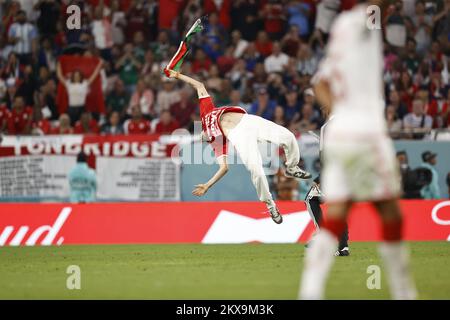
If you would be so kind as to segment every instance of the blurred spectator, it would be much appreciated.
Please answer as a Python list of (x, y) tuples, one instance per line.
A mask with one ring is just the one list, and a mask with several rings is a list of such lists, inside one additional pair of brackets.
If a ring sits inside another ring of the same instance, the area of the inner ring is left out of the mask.
[(386, 108), (386, 116), (387, 128), (392, 138), (396, 138), (401, 136), (400, 135), (402, 127), (402, 122), (397, 113), (395, 107), (394, 107), (390, 105)]
[(257, 99), (252, 105), (250, 108), (249, 113), (257, 115), (269, 120), (273, 120), (276, 104), (276, 102), (270, 99), (266, 89), (265, 88), (261, 88), (258, 92)]
[(283, 53), (281, 50), (280, 44), (278, 42), (274, 42), (273, 45), (272, 50), (272, 54), (266, 58), (264, 62), (265, 70), (267, 73), (278, 72), (283, 72), (285, 67), (288, 63), (289, 58), (287, 54)]
[(265, 58), (272, 54), (273, 47), (273, 43), (272, 42), (269, 38), (267, 33), (264, 31), (259, 31), (257, 35), (256, 41), (254, 43), (256, 50), (261, 56)]
[(437, 163), (437, 154), (433, 153), (430, 151), (425, 151), (422, 155), (422, 162), (421, 167), (430, 170), (432, 175), (431, 183), (423, 187), (420, 192), (423, 199), (441, 199), (439, 184), (439, 176), (437, 171), (435, 167)]
[(148, 134), (150, 131), (150, 123), (148, 119), (143, 118), (140, 108), (137, 107), (137, 106), (133, 106), (131, 110), (131, 119), (126, 120), (123, 127), (126, 134)]
[(179, 101), (180, 101), (180, 95), (178, 90), (175, 90), (175, 83), (173, 79), (170, 79), (165, 77), (161, 80), (163, 81), (162, 88), (164, 90), (160, 90), (157, 95), (157, 100), (158, 110), (160, 111), (169, 109), (171, 105)]
[(34, 6), (34, 10), (39, 11), (39, 17), (37, 20), (37, 24), (40, 34), (44, 36), (54, 36), (57, 32), (57, 24), (60, 14), (60, 3), (55, 0), (39, 0)]
[(38, 105), (42, 110), (43, 117), (47, 119), (54, 120), (58, 120), (59, 116), (58, 110), (56, 104), (56, 84), (54, 79), (48, 78), (45, 83), (41, 85), (40, 90), (36, 94), (37, 101)]
[(149, 20), (148, 12), (145, 8), (142, 0), (132, 0), (130, 7), (126, 14), (126, 20), (125, 34), (127, 39), (133, 39), (134, 34), (139, 31), (147, 30), (146, 24)]
[(34, 95), (37, 87), (36, 84), (35, 78), (33, 73), (33, 69), (31, 65), (26, 65), (24, 68), (24, 72), (23, 77), (19, 83), (19, 85), (17, 90), (17, 94), (23, 97), (25, 101), (25, 104), (29, 106), (33, 106), (34, 104)]
[(65, 114), (61, 114), (59, 117), (58, 125), (54, 128), (51, 131), (52, 134), (64, 135), (67, 134), (73, 134), (74, 132), (73, 128), (71, 125), (70, 118), (67, 114), (63, 113)]
[(116, 111), (114, 111), (110, 114), (108, 123), (107, 123), (101, 128), (101, 132), (102, 134), (111, 135), (117, 135), (124, 134), (124, 130), (122, 125), (120, 122), (120, 113)]
[(71, 121), (72, 125), (76, 123), (80, 118), (81, 114), (85, 111), (85, 105), (87, 96), (89, 92), (89, 88), (99, 74), (102, 67), (102, 61), (100, 61), (91, 76), (86, 80), (84, 76), (80, 70), (74, 71), (69, 79), (65, 79), (62, 73), (61, 67), (58, 63), (57, 70), (57, 75), (59, 80), (66, 88), (68, 96), (68, 107), (67, 111)]
[(406, 152), (402, 150), (397, 152), (396, 156), (400, 168), (403, 193), (402, 198), (407, 199), (422, 199), (421, 190), (424, 186), (428, 185), (431, 181), (432, 175), (430, 170), (426, 168), (419, 168), (414, 170), (410, 169), (408, 156)]
[(406, 43), (407, 35), (407, 22), (403, 10), (403, 1), (397, 0), (395, 3), (393, 10), (387, 12), (386, 37), (387, 42), (391, 45), (397, 47), (404, 47)]
[(218, 66), (214, 64), (210, 66), (208, 77), (205, 84), (208, 89), (212, 91), (219, 91), (221, 88), (222, 82), (222, 78), (220, 77), (219, 70)]
[(315, 109), (314, 111), (313, 105), (309, 103), (305, 103), (302, 107), (300, 115), (300, 119), (297, 124), (299, 126), (299, 130), (302, 131), (306, 132), (310, 130), (317, 130), (321, 125), (320, 117), (319, 116)]
[(114, 68), (119, 71), (119, 75), (121, 79), (124, 83), (127, 89), (130, 93), (134, 91), (139, 75), (139, 70), (142, 66), (141, 62), (135, 57), (134, 53), (134, 49), (133, 44), (129, 43), (124, 46), (124, 53), (116, 63)]
[(13, 51), (17, 54), (19, 61), (23, 64), (27, 64), (31, 63), (32, 55), (37, 53), (38, 33), (36, 27), (27, 21), (27, 17), (25, 11), (21, 10), (16, 15), (15, 23), (13, 23), (9, 29), (8, 34), (8, 39), (9, 43), (13, 46)]
[(264, 26), (265, 30), (268, 34), (271, 39), (279, 39), (282, 35), (284, 28), (284, 23), (285, 17), (283, 8), (283, 4), (275, 0), (268, 0), (266, 4), (263, 6), (262, 15), (264, 19)]
[(56, 70), (57, 60), (56, 58), (57, 54), (56, 50), (52, 47), (52, 43), (50, 39), (46, 37), (41, 40), (41, 47), (38, 54), (38, 63), (39, 67), (44, 66), (50, 71), (53, 72), (57, 71)]
[(305, 37), (309, 35), (310, 31), (309, 21), (309, 17), (311, 12), (311, 8), (310, 4), (303, 2), (299, 0), (289, 1), (287, 8), (287, 12), (289, 17), (288, 22), (290, 26), (294, 25), (298, 27), (299, 33), (300, 36)]
[(31, 133), (32, 126), (33, 111), (31, 107), (25, 105), (25, 99), (21, 96), (15, 96), (14, 101), (10, 115), (8, 121), (8, 133), (14, 135), (25, 135)]
[(93, 36), (96, 48), (100, 50), (100, 54), (104, 60), (109, 61), (111, 58), (111, 49), (113, 45), (112, 26), (110, 20), (104, 16), (103, 6), (97, 6), (94, 10), (94, 19), (91, 24), (90, 28)]
[(298, 27), (294, 25), (289, 28), (289, 30), (282, 39), (281, 42), (283, 50), (283, 51), (291, 57), (293, 57), (297, 56), (298, 51), (302, 42), (302, 41), (299, 35)]
[(234, 30), (231, 34), (231, 43), (233, 50), (233, 56), (236, 58), (241, 58), (246, 50), (249, 43), (247, 40), (243, 39), (242, 38), (241, 32), (238, 30)]
[(111, 3), (111, 19), (112, 35), (112, 39), (114, 44), (122, 45), (123, 44), (125, 40), (124, 29), (126, 26), (126, 21), (125, 12), (121, 10), (120, 5), (120, 0), (112, 0)]
[(202, 72), (207, 72), (211, 66), (212, 62), (211, 61), (205, 53), (203, 49), (199, 48), (198, 48), (195, 53), (194, 62), (193, 60), (192, 67), (192, 72), (196, 74), (198, 74)]
[[(424, 131), (431, 130), (433, 121), (431, 116), (425, 114), (423, 101), (419, 99), (415, 99), (413, 102), (412, 112), (406, 115), (403, 120), (403, 124), (405, 129), (411, 131)], [(418, 133), (413, 135), (414, 138), (422, 138), (424, 134)]]
[(207, 14), (214, 15), (212, 14), (217, 15), (220, 22), (226, 29), (230, 28), (231, 23), (231, 19), (229, 14), (232, 0), (223, 0), (219, 1), (209, 0), (204, 0), (204, 13)]
[(297, 71), (301, 74), (313, 75), (317, 70), (318, 66), (318, 61), (316, 57), (312, 55), (312, 54), (311, 50), (309, 46), (305, 44), (301, 45), (297, 53)]
[(92, 117), (91, 113), (87, 112), (83, 112), (85, 113), (82, 113), (79, 121), (75, 124), (74, 129), (74, 133), (79, 134), (96, 134), (100, 133), (100, 130), (97, 121)]
[(112, 91), (108, 94), (106, 98), (107, 110), (108, 113), (114, 112), (118, 112), (121, 118), (124, 116), (128, 107), (130, 99), (130, 96), (126, 89), (122, 80), (118, 78), (114, 83), (114, 87)]
[(171, 134), (172, 132), (180, 127), (179, 123), (174, 119), (172, 117), (171, 112), (167, 110), (163, 110), (161, 113), (158, 123), (156, 125), (155, 129), (155, 133), (160, 134)]
[(10, 116), (10, 112), (6, 106), (7, 105), (0, 105), (0, 134), (3, 133), (5, 133), (7, 130), (8, 124), (8, 120)]
[(397, 120), (398, 119), (403, 119), (404, 117), (408, 112), (407, 106), (400, 100), (399, 92), (397, 90), (393, 89), (389, 91), (388, 102), (388, 108), (391, 107), (391, 109), (395, 112)]
[(292, 121), (295, 117), (300, 111), (301, 109), (301, 105), (298, 98), (297, 88), (295, 87), (290, 87), (285, 96), (285, 104), (283, 105), (284, 109), (285, 117), (288, 121)]
[(87, 163), (87, 156), (82, 152), (77, 155), (77, 163), (75, 167), (69, 172), (68, 176), (70, 188), (70, 201), (73, 203), (87, 203), (94, 202), (96, 198), (97, 183), (95, 171), (90, 168)]
[(273, 122), (281, 126), (286, 126), (286, 121), (283, 107), (279, 106), (276, 106), (274, 113), (274, 115)]
[(156, 115), (154, 108), (154, 96), (153, 91), (147, 88), (146, 84), (142, 79), (137, 82), (136, 90), (131, 97), (128, 109), (128, 113), (131, 114), (131, 108), (136, 106), (140, 108), (141, 112), (146, 118), (151, 119), (155, 117)]
[(171, 114), (178, 123), (180, 127), (186, 128), (190, 125), (192, 113), (193, 114), (198, 106), (192, 102), (192, 98), (191, 100), (189, 94), (186, 90), (180, 90), (180, 101), (176, 102), (171, 105), (169, 109)]
[(414, 22), (415, 28), (415, 39), (417, 43), (417, 52), (422, 53), (429, 47), (431, 43), (431, 38), (433, 19), (433, 14), (425, 9), (425, 1), (416, 1), (415, 6), (415, 13), (412, 19), (413, 24)]
[(33, 116), (32, 129), (31, 134), (36, 135), (45, 135), (50, 134), (51, 130), (51, 126), (50, 121), (49, 121), (43, 117), (42, 111), (40, 108), (36, 107), (34, 108), (33, 109)]

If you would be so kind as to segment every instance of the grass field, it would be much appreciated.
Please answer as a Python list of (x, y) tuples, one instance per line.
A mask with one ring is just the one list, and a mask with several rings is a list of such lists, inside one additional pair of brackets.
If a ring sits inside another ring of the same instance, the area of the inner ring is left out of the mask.
[[(29, 247), (0, 247), (0, 299), (194, 299), (296, 299), (304, 250), (303, 245), (277, 245), (250, 244), (246, 245), (131, 245), (97, 246)], [(382, 271), (382, 286), (380, 290), (367, 290), (366, 281), (369, 276), (366, 272), (368, 265), (381, 265), (376, 248), (376, 243), (353, 243), (351, 257), (337, 257), (327, 289), (327, 297), (333, 299), (389, 299), (385, 275)], [(450, 299), (450, 243), (440, 242), (411, 242), (410, 246), (414, 273), (421, 299)], [(78, 265), (81, 269), (81, 290), (67, 290), (66, 285), (66, 270), (69, 265)]]

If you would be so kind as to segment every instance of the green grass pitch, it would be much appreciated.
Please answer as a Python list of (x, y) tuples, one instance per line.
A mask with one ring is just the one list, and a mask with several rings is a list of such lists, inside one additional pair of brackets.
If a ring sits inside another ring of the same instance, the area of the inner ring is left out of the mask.
[[(248, 244), (244, 245), (128, 245), (33, 247), (0, 247), (0, 299), (296, 299), (305, 248), (300, 244), (271, 245), (265, 244)], [(368, 276), (367, 267), (371, 265), (382, 265), (377, 253), (376, 243), (351, 243), (352, 256), (348, 257), (338, 257), (330, 275), (327, 291), (327, 299), (388, 299), (389, 295), (385, 273), (381, 272), (381, 289), (368, 290), (366, 283)], [(413, 271), (421, 299), (450, 299), (450, 242), (410, 242)], [(81, 290), (67, 290), (67, 267), (71, 265), (78, 265), (81, 270)]]

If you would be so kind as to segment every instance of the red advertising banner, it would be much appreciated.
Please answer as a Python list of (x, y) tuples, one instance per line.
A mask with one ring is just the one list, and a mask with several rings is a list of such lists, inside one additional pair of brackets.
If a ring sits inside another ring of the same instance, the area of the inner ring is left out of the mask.
[[(193, 203), (176, 202), (172, 203), (115, 203), (74, 205), (64, 204), (0, 204), (0, 246), (36, 245), (93, 244), (169, 243), (246, 243), (251, 242), (274, 243), (294, 243), (307, 241), (313, 232), (314, 228), (304, 204), (300, 202), (280, 202), (279, 206), (284, 215), (284, 222), (280, 225), (275, 225), (267, 215), (263, 204), (254, 202), (227, 202)], [(401, 201), (405, 222), (404, 234), (406, 240), (418, 241), (445, 240), (450, 241), (450, 201), (418, 201)], [(380, 240), (380, 223), (372, 207), (367, 204), (359, 204), (353, 208), (349, 223), (351, 241), (371, 241)]]

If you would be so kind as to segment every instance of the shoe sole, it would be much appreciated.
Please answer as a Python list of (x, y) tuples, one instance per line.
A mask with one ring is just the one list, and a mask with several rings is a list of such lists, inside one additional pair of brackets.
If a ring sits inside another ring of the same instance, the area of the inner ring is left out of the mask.
[(299, 179), (304, 180), (308, 180), (312, 178), (312, 175), (310, 174), (306, 176), (302, 177), (297, 177), (293, 175), (291, 175), (286, 172), (285, 173), (284, 175), (289, 178)]

